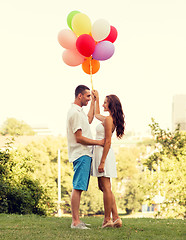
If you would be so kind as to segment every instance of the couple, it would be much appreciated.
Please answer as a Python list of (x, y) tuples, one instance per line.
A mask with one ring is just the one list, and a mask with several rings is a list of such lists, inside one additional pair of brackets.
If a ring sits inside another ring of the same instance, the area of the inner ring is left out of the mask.
[[(95, 90), (91, 91), (88, 87), (80, 84), (75, 91), (75, 100), (70, 109), (67, 116), (67, 131), (68, 149), (69, 161), (73, 163), (74, 174), (73, 179), (73, 188), (71, 198), (72, 221), (71, 228), (80, 229), (89, 229), (86, 224), (80, 221), (79, 214), (80, 200), (82, 191), (87, 191), (90, 177), (91, 165), (92, 163), (92, 175), (98, 177), (98, 183), (99, 189), (103, 192), (104, 210), (104, 219), (102, 228), (109, 227), (122, 227), (122, 222), (118, 215), (115, 199), (111, 189), (111, 185), (110, 178), (117, 177), (115, 157), (111, 147), (110, 149), (112, 133), (116, 130), (116, 134), (119, 139), (124, 135), (124, 115), (120, 101), (117, 96), (113, 95), (106, 96), (103, 106), (104, 107), (104, 111), (109, 112), (109, 116), (106, 117), (100, 114), (99, 99), (99, 93)], [(96, 140), (93, 140), (89, 125), (93, 120), (94, 116), (102, 122), (96, 127)], [(90, 99), (91, 102), (89, 111), (87, 115), (84, 112), (82, 107), (87, 106)], [(92, 146), (96, 146), (92, 154)], [(111, 213), (113, 218), (111, 221)]]

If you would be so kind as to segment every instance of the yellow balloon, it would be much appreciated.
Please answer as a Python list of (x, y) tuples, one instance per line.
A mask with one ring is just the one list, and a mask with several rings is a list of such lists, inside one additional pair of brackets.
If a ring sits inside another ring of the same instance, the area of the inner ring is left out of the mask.
[(73, 17), (72, 22), (72, 29), (77, 36), (79, 36), (83, 34), (89, 34), (91, 31), (91, 22), (88, 16), (82, 13), (78, 13)]

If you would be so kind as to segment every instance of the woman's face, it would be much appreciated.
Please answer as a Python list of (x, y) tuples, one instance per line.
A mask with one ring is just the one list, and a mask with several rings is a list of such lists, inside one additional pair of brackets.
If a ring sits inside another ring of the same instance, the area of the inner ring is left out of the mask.
[(109, 107), (109, 101), (108, 103), (107, 97), (106, 97), (102, 106), (103, 106), (104, 110), (105, 111), (109, 111), (108, 105)]

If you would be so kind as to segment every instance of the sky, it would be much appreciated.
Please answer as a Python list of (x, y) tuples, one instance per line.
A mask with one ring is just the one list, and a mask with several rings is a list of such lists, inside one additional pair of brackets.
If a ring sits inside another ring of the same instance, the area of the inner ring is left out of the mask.
[[(31, 125), (40, 125), (49, 127), (54, 134), (66, 135), (66, 116), (71, 104), (74, 100), (74, 91), (77, 85), (84, 84), (91, 88), (90, 76), (83, 72), (81, 66), (71, 67), (66, 65), (62, 59), (63, 48), (57, 41), (58, 32), (63, 29), (69, 29), (67, 22), (67, 16), (72, 10), (77, 10), (87, 15), (93, 24), (97, 19), (103, 18), (118, 30), (118, 37), (114, 44), (116, 53), (109, 59), (101, 62), (100, 70), (93, 76), (93, 86), (99, 91), (101, 106), (107, 94), (115, 94), (120, 98), (125, 115), (126, 131), (144, 132), (149, 129), (148, 125), (153, 117), (159, 123), (162, 128), (171, 128), (172, 112), (172, 100), (174, 95), (186, 94), (186, 73), (185, 69), (186, 63), (186, 0), (117, 0), (113, 1), (103, 0), (95, 0), (91, 2), (86, 0), (72, 0), (68, 1), (60, 0), (0, 0), (0, 104), (0, 126), (7, 118), (12, 117), (22, 120)], [(85, 107), (86, 112), (89, 107)]]

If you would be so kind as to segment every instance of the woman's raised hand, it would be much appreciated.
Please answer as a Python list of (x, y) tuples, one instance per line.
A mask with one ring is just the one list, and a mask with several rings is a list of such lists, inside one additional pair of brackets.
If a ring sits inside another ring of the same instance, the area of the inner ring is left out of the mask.
[(99, 99), (99, 94), (97, 90), (92, 90), (92, 93), (96, 99), (96, 100)]

